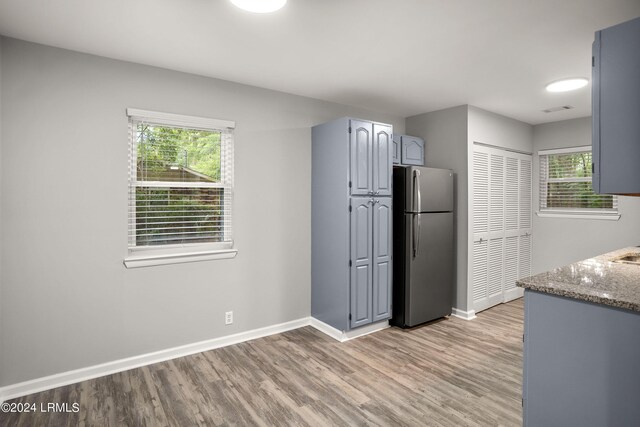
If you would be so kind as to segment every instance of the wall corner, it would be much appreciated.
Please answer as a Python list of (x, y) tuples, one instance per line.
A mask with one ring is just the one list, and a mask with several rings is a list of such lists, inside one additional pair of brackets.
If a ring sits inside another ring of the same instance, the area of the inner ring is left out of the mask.
[(0, 388), (4, 383), (5, 379), (4, 370), (4, 330), (3, 307), (4, 303), (3, 292), (3, 232), (2, 209), (2, 185), (3, 181), (2, 176), (2, 172), (4, 168), (2, 165), (3, 160), (2, 156), (3, 146), (3, 129), (2, 125), (3, 121), (3, 93), (2, 89), (3, 81), (3, 46), (5, 38), (0, 34)]

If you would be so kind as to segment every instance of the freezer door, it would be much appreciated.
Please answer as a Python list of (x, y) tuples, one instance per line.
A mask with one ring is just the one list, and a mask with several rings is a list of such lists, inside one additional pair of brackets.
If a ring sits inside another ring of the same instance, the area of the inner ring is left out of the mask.
[(444, 213), (405, 214), (406, 243), (405, 256), (405, 266), (407, 273), (405, 277), (405, 325), (412, 326), (451, 314), (452, 302), (454, 256), (453, 245), (453, 212)]
[(447, 169), (443, 169), (419, 167), (410, 167), (406, 169), (405, 180), (405, 212), (446, 212), (453, 211), (453, 172)]

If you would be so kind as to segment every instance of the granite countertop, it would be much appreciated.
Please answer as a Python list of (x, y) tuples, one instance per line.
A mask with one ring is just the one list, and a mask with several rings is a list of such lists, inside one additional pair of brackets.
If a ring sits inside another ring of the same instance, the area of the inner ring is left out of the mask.
[(527, 289), (561, 296), (640, 312), (640, 264), (613, 262), (619, 258), (629, 255), (640, 255), (640, 247), (628, 247), (561, 267), (529, 277), (521, 279), (516, 282), (517, 286)]

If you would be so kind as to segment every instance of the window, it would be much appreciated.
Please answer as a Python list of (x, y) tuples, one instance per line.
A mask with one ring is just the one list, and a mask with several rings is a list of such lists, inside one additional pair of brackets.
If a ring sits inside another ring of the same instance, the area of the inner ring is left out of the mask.
[(542, 216), (567, 215), (589, 218), (601, 217), (607, 219), (618, 219), (617, 196), (598, 194), (594, 193), (592, 186), (592, 161), (591, 146), (552, 150), (546, 150), (538, 152), (540, 164), (540, 190), (539, 194), (540, 208), (538, 215)]
[(128, 109), (130, 158), (129, 163), (129, 255), (125, 261), (126, 267), (134, 267), (168, 263), (185, 262), (234, 256), (236, 252), (233, 248), (232, 224), (233, 168), (233, 122), (138, 110)]

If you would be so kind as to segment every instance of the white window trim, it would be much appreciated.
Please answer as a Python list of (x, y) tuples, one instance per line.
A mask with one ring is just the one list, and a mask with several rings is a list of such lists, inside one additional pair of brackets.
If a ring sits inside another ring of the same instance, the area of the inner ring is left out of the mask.
[(124, 265), (128, 268), (135, 268), (162, 265), (182, 263), (233, 258), (237, 255), (238, 249), (227, 249), (209, 250), (195, 251), (190, 247), (188, 252), (178, 252), (168, 253), (156, 252), (152, 249), (148, 250), (140, 250), (130, 251), (131, 255), (124, 259)]
[(126, 112), (127, 116), (135, 120), (144, 121), (157, 121), (163, 124), (176, 126), (202, 129), (221, 128), (235, 129), (235, 122), (233, 121), (183, 115), (130, 108), (126, 108)]
[[(538, 210), (536, 216), (546, 218), (586, 219), (591, 220), (606, 220), (615, 221), (619, 220), (621, 216), (618, 210), (606, 212), (608, 211), (583, 210), (577, 209), (540, 208), (541, 201), (538, 199)], [(537, 151), (538, 161), (540, 165), (540, 156), (545, 156), (557, 154), (565, 154), (578, 152), (591, 151), (592, 147), (589, 145), (584, 146), (570, 147), (565, 148), (541, 150)], [(571, 182), (580, 181), (588, 182), (590, 179), (585, 179), (575, 178), (577, 179), (566, 179)], [(538, 171), (538, 179), (540, 182), (540, 171)], [(540, 193), (537, 198), (540, 199)], [(618, 197), (614, 195), (613, 197)]]
[(561, 154), (565, 154), (586, 151), (591, 151), (592, 147), (589, 145), (585, 146), (580, 146), (563, 148), (557, 149), (553, 149), (539, 150), (537, 153), (538, 156), (544, 155)]
[[(134, 268), (202, 261), (234, 258), (237, 254), (238, 250), (234, 248), (234, 241), (230, 242), (221, 242), (183, 245), (181, 244), (152, 247), (128, 248), (128, 253), (123, 262), (126, 268)], [(126, 108), (127, 118), (140, 121), (158, 122), (165, 125), (208, 130), (225, 128), (235, 129), (235, 121), (224, 120), (151, 111), (132, 108)], [(203, 183), (194, 186), (221, 188), (223, 185)], [(153, 182), (159, 186), (166, 186), (165, 182)]]
[(544, 218), (558, 218), (577, 219), (600, 220), (605, 220), (616, 221), (620, 219), (621, 215), (614, 213), (595, 213), (591, 212), (585, 213), (581, 213), (574, 211), (568, 211), (564, 212), (559, 210), (541, 210), (536, 212), (536, 216)]

